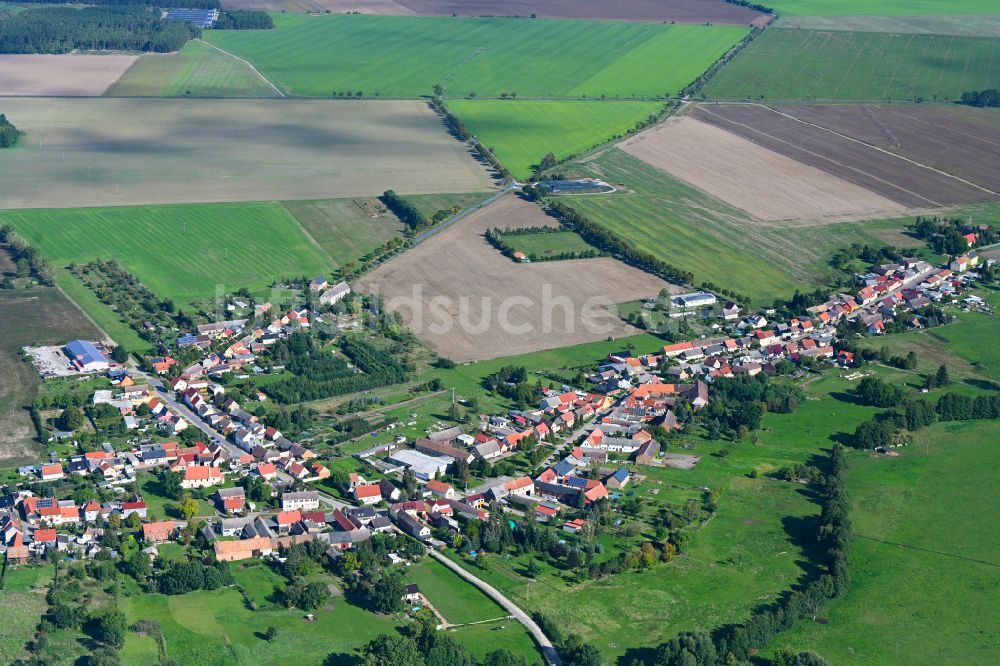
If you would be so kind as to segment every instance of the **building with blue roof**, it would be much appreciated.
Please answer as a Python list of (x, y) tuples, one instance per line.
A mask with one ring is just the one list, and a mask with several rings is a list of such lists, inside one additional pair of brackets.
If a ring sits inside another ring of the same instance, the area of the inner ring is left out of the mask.
[(91, 342), (84, 340), (75, 340), (68, 342), (64, 349), (72, 365), (80, 372), (100, 372), (107, 371), (111, 364), (107, 357)]

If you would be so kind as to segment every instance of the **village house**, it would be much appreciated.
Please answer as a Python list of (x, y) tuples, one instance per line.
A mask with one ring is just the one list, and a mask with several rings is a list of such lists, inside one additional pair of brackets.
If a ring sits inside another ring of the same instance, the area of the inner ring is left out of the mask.
[(143, 540), (156, 544), (166, 543), (170, 541), (179, 527), (179, 525), (173, 521), (163, 521), (161, 522), (144, 523), (142, 526), (142, 536)]
[(215, 501), (217, 509), (224, 514), (242, 513), (245, 509), (245, 490), (239, 486), (231, 488), (221, 488), (216, 491), (215, 496)]
[(318, 509), (320, 505), (320, 497), (318, 491), (306, 491), (302, 492), (287, 492), (282, 494), (281, 498), (282, 510), (287, 511), (301, 510), (306, 511)]
[(183, 478), (181, 482), (181, 487), (186, 489), (210, 487), (217, 485), (221, 485), (224, 481), (224, 475), (221, 469), (211, 466), (193, 465), (183, 469)]

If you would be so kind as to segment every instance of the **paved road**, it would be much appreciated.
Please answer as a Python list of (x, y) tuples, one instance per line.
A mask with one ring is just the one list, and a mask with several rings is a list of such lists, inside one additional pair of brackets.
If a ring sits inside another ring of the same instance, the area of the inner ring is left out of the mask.
[(495, 588), (477, 577), (435, 550), (428, 550), (431, 556), (456, 573), (465, 580), (475, 586), (500, 605), (516, 619), (525, 626), (532, 635), (539, 646), (546, 661), (553, 666), (562, 666), (561, 661), (553, 645), (530, 616)]
[(513, 182), (481, 202), (458, 213), (447, 220), (419, 234), (413, 238), (412, 244), (415, 245), (440, 232), (463, 219), (475, 211), (485, 207), (492, 203), (509, 192), (517, 190), (521, 188), (521, 183)]

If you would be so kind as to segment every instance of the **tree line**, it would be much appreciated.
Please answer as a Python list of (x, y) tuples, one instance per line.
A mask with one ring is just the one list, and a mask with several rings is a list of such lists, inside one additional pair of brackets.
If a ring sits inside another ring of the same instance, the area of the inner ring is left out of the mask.
[(635, 248), (602, 226), (591, 221), (575, 210), (560, 202), (549, 202), (549, 208), (563, 223), (566, 227), (580, 235), (584, 240), (598, 249), (613, 255), (628, 264), (672, 282), (686, 284), (694, 284), (694, 274), (659, 259), (649, 253)]
[[(34, 277), (39, 283), (49, 286), (54, 284), (52, 268), (46, 259), (34, 248), (29, 245), (15, 230), (12, 224), (4, 224), (0, 229), (0, 248), (5, 249), (9, 254), (16, 267), (16, 273), (18, 277)], [(4, 279), (3, 288), (14, 286)], [(0, 125), (4, 117), (0, 115)]]
[(415, 206), (398, 195), (392, 190), (386, 190), (379, 199), (386, 207), (396, 215), (411, 232), (416, 232), (424, 229), (430, 226), (430, 222), (426, 216)]
[[(550, 227), (528, 227), (530, 228), (506, 229), (490, 228), (485, 234), (486, 240), (505, 256), (514, 260), (514, 255), (518, 250), (506, 240), (506, 236), (516, 236), (561, 233), (562, 229)], [(532, 262), (543, 261), (551, 261), (601, 257), (602, 253), (596, 249), (580, 251), (566, 251), (542, 255), (535, 253), (526, 253), (526, 257)]]
[(4, 114), (0, 113), (0, 148), (4, 148), (13, 147), (18, 141), (20, 137), (20, 133), (14, 125), (8, 120)]
[[(791, 591), (774, 604), (755, 610), (744, 624), (724, 627), (711, 634), (703, 631), (685, 632), (658, 647), (650, 666), (687, 666), (691, 664), (706, 666), (746, 662), (782, 632), (793, 627), (798, 620), (815, 617), (826, 600), (844, 595), (850, 588), (849, 558), (851, 541), (851, 531), (844, 477), (847, 467), (846, 450), (838, 444), (831, 450), (827, 471), (811, 485), (822, 498), (822, 510), (815, 538), (818, 552), (820, 573), (797, 590)], [(783, 654), (775, 664), (824, 664), (821, 658), (804, 657), (787, 659)]]
[(451, 131), (459, 138), (464, 141), (469, 142), (482, 158), (494, 168), (503, 179), (512, 179), (512, 174), (492, 153), (488, 148), (482, 145), (471, 131), (455, 116), (450, 111), (440, 98), (444, 88), (439, 89), (439, 84), (435, 88), (435, 96), (430, 102), (431, 107), (444, 116), (446, 123)]
[(1000, 107), (1000, 90), (994, 89), (988, 89), (980, 91), (963, 92), (959, 101), (963, 104), (976, 107), (993, 108)]
[(66, 53), (76, 50), (118, 50), (160, 52), (178, 51), (188, 40), (200, 36), (200, 30), (189, 23), (161, 19), (157, 8), (142, 6), (106, 6), (85, 8), (51, 7), (31, 8), (13, 15), (0, 22), (0, 53), (28, 54), (35, 53)]

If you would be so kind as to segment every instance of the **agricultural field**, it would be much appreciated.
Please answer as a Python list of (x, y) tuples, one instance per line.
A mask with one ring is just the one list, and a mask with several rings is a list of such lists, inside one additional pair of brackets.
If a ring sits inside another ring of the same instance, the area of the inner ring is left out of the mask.
[(650, 102), (567, 101), (455, 100), (448, 103), (448, 107), (477, 138), (492, 151), (516, 178), (527, 178), (545, 154), (552, 153), (559, 160), (578, 154), (626, 133), (639, 123), (659, 114), (663, 108), (663, 104)]
[(780, 14), (804, 16), (850, 16), (857, 15), (890, 16), (984, 15), (1000, 13), (1000, 7), (991, 0), (769, 0), (768, 5)]
[(100, 96), (123, 75), (138, 58), (133, 55), (91, 55), (69, 54), (61, 55), (39, 54), (0, 54), (0, 96)]
[(955, 100), (964, 92), (1000, 87), (1000, 42), (992, 38), (933, 35), (805, 30), (767, 30), (712, 78), (702, 92), (710, 99), (797, 100), (915, 100)]
[[(694, 272), (696, 282), (709, 281), (730, 287), (760, 303), (770, 303), (774, 298), (787, 296), (800, 286), (822, 284), (830, 274), (825, 263), (836, 246), (802, 242), (802, 234), (808, 232), (796, 223), (789, 223), (784, 231), (751, 218), (748, 214), (697, 190), (618, 149), (610, 149), (583, 163), (575, 162), (565, 166), (569, 175), (601, 178), (623, 189), (612, 195), (560, 198), (593, 221), (601, 224), (634, 246), (644, 248), (671, 264)], [(845, 245), (857, 238), (849, 234), (840, 241)], [(815, 227), (824, 235), (835, 226)], [(796, 228), (794, 234), (786, 229)]]
[(878, 217), (904, 213), (905, 207), (873, 192), (763, 147), (752, 141), (691, 117), (670, 120), (622, 143), (621, 150), (657, 168), (762, 220), (767, 221), (848, 217)]
[(898, 111), (877, 107), (797, 107), (788, 112), (759, 105), (701, 105), (694, 109), (693, 117), (751, 141), (766, 149), (818, 169), (908, 207), (929, 207), (1000, 200), (996, 184), (1000, 166), (992, 156), (1000, 142), (1000, 130), (989, 125), (995, 114), (965, 113), (961, 110), (905, 107)]
[(601, 0), (549, 0), (542, 5), (524, 0), (505, 2), (497, 0), (343, 0), (224, 0), (222, 6), (228, 9), (255, 9), (268, 11), (353, 13), (372, 14), (438, 16), (484, 16), (533, 17), (662, 22), (733, 25), (762, 25), (769, 19), (769, 15), (744, 7), (717, 0), (636, 0), (626, 3), (608, 3)]
[(11, 466), (36, 462), (43, 452), (42, 448), (33, 442), (36, 433), (27, 409), (35, 397), (39, 386), (39, 379), (31, 364), (23, 360), (21, 347), (25, 345), (61, 344), (76, 338), (100, 339), (100, 334), (78, 309), (55, 288), (35, 287), (36, 288), (0, 290), (0, 390), (0, 465)]
[(505, 240), (517, 251), (522, 252), (530, 257), (535, 256), (542, 258), (563, 253), (579, 253), (596, 250), (577, 233), (570, 231), (560, 231), (551, 233), (504, 236)]
[(333, 260), (308, 239), (291, 214), (278, 203), (224, 204), (17, 211), (0, 211), (0, 224), (11, 223), (27, 240), (55, 263), (62, 265), (114, 258), (159, 296), (182, 304), (197, 298), (211, 298), (220, 287), (229, 292), (245, 287), (252, 289), (262, 288), (281, 278), (329, 273)]
[[(995, 159), (1000, 143), (1000, 114), (994, 110), (955, 106), (838, 106), (781, 107), (780, 111), (788, 116), (844, 135), (947, 174), (993, 192), (1000, 190), (1000, 161)], [(816, 145), (817, 140), (812, 140), (809, 145)]]
[(1000, 15), (988, 16), (925, 16), (782, 16), (772, 27), (784, 29), (861, 32), (875, 32), (905, 34), (928, 34), (979, 37), (1000, 37)]
[(20, 568), (8, 570), (2, 595), (5, 619), (0, 625), (0, 661), (9, 664), (29, 656), (24, 646), (33, 635), (35, 628), (48, 607), (45, 594), (46, 585), (51, 578), (51, 570), (47, 568)]
[(3, 100), (4, 113), (26, 134), (20, 148), (0, 153), (0, 208), (36, 208), (308, 199), (378, 195), (390, 188), (401, 194), (482, 192), (494, 186), (487, 170), (470, 156), (468, 147), (449, 136), (440, 119), (424, 103), (413, 101), (379, 102), (355, 101), (127, 99), (23, 99)]
[(146, 54), (139, 58), (107, 92), (108, 96), (131, 97), (278, 97), (279, 93), (248, 65), (200, 40), (194, 40), (187, 43), (179, 52), (167, 54)]
[(521, 227), (553, 225), (553, 220), (537, 206), (510, 194), (363, 276), (356, 286), (359, 292), (382, 295), (387, 308), (399, 312), (410, 329), (435, 352), (457, 361), (480, 360), (634, 334), (638, 332), (605, 309), (615, 302), (653, 297), (669, 284), (611, 258), (589, 259), (514, 265), (482, 237), (488, 228), (500, 226)]
[[(350, 15), (309, 16), (280, 14), (274, 16), (275, 29), (266, 31), (213, 31), (205, 34), (204, 40), (251, 62), (268, 79), (289, 95), (323, 97), (361, 92), (364, 97), (428, 97), (437, 83), (445, 87), (445, 97), (497, 97), (502, 93), (515, 93), (520, 97), (646, 98), (674, 94), (691, 83), (750, 30), (740, 26), (704, 26), (547, 20), (528, 21), (487, 18), (427, 18)], [(539, 58), (539, 45), (543, 45), (548, 58)], [(654, 68), (647, 65), (653, 61), (663, 64)]]

